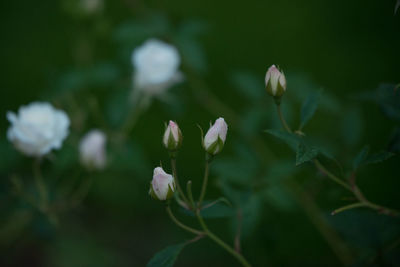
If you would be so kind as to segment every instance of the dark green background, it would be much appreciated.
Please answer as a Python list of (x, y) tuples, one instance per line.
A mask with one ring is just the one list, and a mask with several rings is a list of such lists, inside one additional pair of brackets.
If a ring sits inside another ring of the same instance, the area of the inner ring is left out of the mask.
[[(321, 109), (305, 129), (306, 133), (329, 148), (348, 170), (352, 160), (364, 144), (370, 144), (373, 151), (385, 150), (399, 121), (388, 119), (375, 102), (360, 100), (359, 94), (374, 91), (380, 83), (399, 84), (400, 16), (393, 13), (395, 1), (160, 1), (106, 1), (103, 15), (84, 17), (65, 10), (65, 1), (1, 1), (0, 46), (1, 71), (0, 84), (0, 153), (1, 223), (6, 223), (13, 210), (28, 208), (12, 197), (9, 176), (19, 172), (29, 185), (31, 160), (18, 154), (6, 140), (7, 121), (4, 113), (36, 100), (47, 100), (67, 110), (74, 124), (79, 118), (62, 90), (65, 74), (89, 70), (105, 62), (116, 65), (109, 70), (111, 82), (102, 83), (102, 78), (73, 92), (81, 109), (87, 111), (88, 97), (93, 95), (99, 99), (104, 117), (116, 128), (113, 116), (123, 116), (124, 94), (130, 88), (130, 53), (139, 41), (116, 41), (115, 35), (126, 21), (145, 21), (155, 14), (169, 21), (169, 30), (155, 36), (174, 42), (174, 31), (192, 20), (202, 21), (208, 27), (192, 41), (204, 50), (200, 61), (205, 60), (197, 75), (222, 102), (233, 109), (242, 119), (233, 123), (247, 127), (246, 118), (258, 117), (253, 130), (246, 133), (230, 128), (226, 147), (212, 172), (210, 187), (210, 199), (219, 196), (218, 177), (230, 169), (221, 163), (233, 158), (241, 160), (236, 147), (248, 147), (256, 134), (274, 154), (264, 161), (241, 155), (259, 168), (267, 171), (287, 160), (292, 167), (295, 161), (290, 151), (275, 138), (262, 134), (263, 129), (279, 127), (272, 101), (264, 92), (263, 83), (265, 72), (271, 64), (278, 64), (288, 76), (287, 102), (282, 103), (290, 123), (297, 123), (301, 102), (309, 91), (324, 88), (324, 95), (334, 102), (333, 109), (321, 102)], [(187, 74), (187, 81), (171, 90), (175, 102), (170, 105), (156, 100), (140, 118), (118, 163), (96, 176), (94, 185), (87, 199), (79, 208), (62, 215), (60, 225), (54, 228), (39, 214), (34, 213), (31, 223), (12, 238), (0, 242), (0, 266), (144, 266), (154, 253), (168, 245), (178, 243), (191, 237), (170, 223), (161, 205), (150, 199), (147, 192), (153, 169), (161, 160), (168, 166), (168, 157), (160, 142), (164, 122), (171, 118), (177, 120), (185, 136), (184, 145), (178, 159), (178, 169), (182, 178), (193, 180), (196, 195), (201, 184), (203, 157), (197, 124), (206, 129), (209, 121), (219, 116), (230, 117), (223, 111), (216, 115), (197, 100), (195, 81)], [(301, 207), (301, 199), (290, 199), (286, 210), (264, 200), (256, 211), (255, 228), (243, 242), (243, 252), (255, 266), (308, 265), (336, 266), (342, 264)], [(342, 205), (341, 198), (347, 195), (339, 188), (317, 175), (312, 166), (304, 165), (293, 177), (320, 207), (319, 213), (352, 249), (354, 264), (367, 265), (369, 259), (382, 254), (374, 265), (399, 264), (398, 248), (387, 254), (382, 252), (399, 234), (399, 221), (367, 211), (352, 211), (331, 217), (329, 212)], [(358, 182), (368, 197), (378, 203), (400, 209), (398, 191), (400, 185), (398, 170), (399, 156), (395, 156), (386, 162), (362, 169)], [(47, 161), (44, 167), (50, 185), (57, 175), (68, 179), (77, 167), (77, 140), (89, 128), (102, 126), (90, 117), (82, 124), (75, 127), (59, 155), (55, 167)], [(227, 254), (207, 239), (185, 248), (176, 266), (235, 266), (236, 262)], [(244, 72), (253, 74), (260, 91), (252, 98), (238, 91), (233, 76)], [(228, 240), (232, 239), (229, 220), (224, 219), (210, 220), (210, 227)], [(89, 47), (89, 57), (79, 55), (81, 40)], [(259, 169), (261, 180), (267, 177)]]

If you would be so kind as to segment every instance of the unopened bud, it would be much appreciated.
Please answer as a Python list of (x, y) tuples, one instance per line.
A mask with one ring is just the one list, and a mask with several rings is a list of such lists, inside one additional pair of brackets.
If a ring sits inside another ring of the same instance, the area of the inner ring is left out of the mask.
[(279, 98), (285, 93), (286, 89), (286, 79), (284, 74), (274, 65), (272, 65), (268, 70), (266, 74), (265, 79), (266, 89), (269, 94), (277, 99), (278, 98)]
[(157, 200), (164, 201), (169, 199), (173, 196), (175, 189), (175, 184), (174, 179), (172, 175), (168, 174), (160, 167), (156, 167), (153, 174), (153, 178), (150, 184), (150, 189), (149, 193), (153, 198)]
[(220, 152), (223, 148), (226, 138), (228, 127), (224, 119), (222, 118), (218, 118), (215, 122), (210, 128), (206, 134), (204, 138), (203, 143), (205, 149), (209, 154), (214, 155)]
[(166, 148), (171, 151), (176, 150), (181, 146), (183, 137), (180, 129), (178, 125), (178, 124), (173, 121), (169, 121), (169, 123), (165, 131), (163, 138), (163, 143)]

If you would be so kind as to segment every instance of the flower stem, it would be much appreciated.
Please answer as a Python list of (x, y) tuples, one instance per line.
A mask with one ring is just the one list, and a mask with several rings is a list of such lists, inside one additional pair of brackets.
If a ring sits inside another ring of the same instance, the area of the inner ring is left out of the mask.
[(278, 115), (281, 122), (283, 126), (287, 132), (292, 133), (292, 131), (286, 121), (283, 115), (281, 110), (280, 105), (276, 104)]
[(169, 204), (167, 204), (166, 209), (167, 212), (173, 222), (178, 226), (187, 231), (197, 235), (203, 235), (204, 233), (200, 231), (185, 225), (185, 224), (182, 223), (174, 216), (170, 207)]
[(48, 195), (45, 183), (44, 182), (40, 166), (40, 159), (36, 159), (33, 164), (33, 170), (35, 181), (36, 186), (39, 194), (40, 199), (38, 207), (42, 212), (46, 212), (48, 207)]
[(143, 111), (144, 111), (147, 99), (143, 96), (139, 96), (138, 95), (139, 99), (135, 99), (135, 102), (132, 104), (134, 105), (131, 109), (127, 118), (124, 125), (122, 127), (121, 132), (124, 138), (128, 136), (134, 127), (139, 118)]
[(196, 207), (193, 196), (191, 188), (192, 183), (193, 182), (189, 181), (187, 183), (187, 192), (190, 203), (192, 206), (194, 210)]
[(333, 181), (341, 186), (347, 190), (351, 192), (353, 191), (350, 185), (345, 182), (332, 173), (328, 170), (316, 159), (313, 160), (315, 161), (313, 161), (318, 170), (325, 174), (325, 175)]
[(179, 194), (183, 199), (183, 200), (190, 208), (191, 204), (185, 195), (182, 189), (181, 188), (178, 178), (177, 173), (176, 162), (176, 158), (173, 156), (171, 156), (171, 165), (173, 173), (174, 180), (178, 190)]
[(332, 212), (331, 215), (335, 215), (339, 213), (347, 210), (356, 208), (361, 207), (365, 207), (366, 205), (366, 204), (361, 202), (357, 202), (357, 203), (350, 204), (337, 209)]
[(206, 157), (205, 168), (203, 182), (201, 192), (198, 203), (198, 208), (201, 209), (202, 202), (204, 198), (206, 191), (208, 181), (209, 171), (209, 166), (211, 162), (211, 160), (208, 154), (206, 154)]
[(236, 251), (222, 240), (210, 231), (204, 221), (200, 214), (200, 210), (198, 209), (196, 213), (198, 220), (204, 231), (206, 235), (216, 243), (223, 248), (239, 261), (242, 265), (242, 266), (249, 267), (251, 266), (249, 262), (238, 252)]

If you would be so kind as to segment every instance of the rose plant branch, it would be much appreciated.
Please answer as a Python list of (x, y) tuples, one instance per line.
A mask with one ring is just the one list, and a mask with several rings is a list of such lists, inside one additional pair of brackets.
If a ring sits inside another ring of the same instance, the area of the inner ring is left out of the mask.
[[(326, 222), (321, 216), (321, 211), (314, 199), (313, 199), (305, 193), (302, 193), (299, 197), (300, 186), (296, 180), (292, 180), (287, 186), (294, 197), (305, 213), (318, 231), (325, 240), (332, 250), (345, 265), (349, 265), (352, 261), (352, 257), (346, 248), (343, 240), (338, 235)], [(184, 65), (186, 75), (191, 83), (192, 92), (204, 109), (213, 114), (217, 115), (222, 113), (232, 121), (231, 127), (242, 133), (243, 129), (239, 123), (242, 119), (237, 112), (236, 112), (217, 97), (207, 85), (205, 81), (188, 65)], [(265, 142), (260, 135), (254, 135), (250, 137), (244, 134), (243, 137), (247, 141), (257, 154), (259, 159), (267, 166), (270, 162), (270, 161), (276, 159), (274, 152), (265, 144)]]
[[(400, 216), (400, 212), (396, 210), (385, 207), (374, 203), (368, 200), (362, 193), (360, 189), (355, 182), (355, 173), (353, 173), (350, 182), (346, 182), (341, 179), (328, 170), (318, 159), (314, 159), (313, 162), (316, 168), (322, 173), (334, 182), (353, 194), (357, 198), (358, 202), (339, 208), (332, 212), (331, 214), (334, 215), (340, 212), (356, 208), (362, 207), (366, 207), (377, 211), (382, 214), (393, 216)], [(286, 80), (284, 74), (280, 71), (274, 65), (269, 68), (267, 72), (265, 80), (266, 82), (266, 89), (269, 94), (274, 98), (278, 113), (279, 118), (283, 127), (288, 133), (292, 133), (292, 132), (283, 115), (280, 108), (282, 97), (286, 90)], [(301, 139), (303, 135), (299, 132), (295, 132)]]
[[(164, 132), (163, 139), (163, 144), (169, 152), (171, 160), (171, 166), (173, 175), (168, 174), (160, 167), (155, 168), (153, 178), (150, 184), (149, 194), (155, 199), (166, 202), (166, 211), (172, 221), (179, 227), (199, 237), (206, 236), (212, 240), (218, 245), (229, 253), (241, 263), (245, 267), (251, 266), (238, 249), (230, 246), (211, 231), (206, 224), (201, 214), (202, 206), (206, 192), (209, 176), (209, 172), (210, 164), (214, 156), (222, 150), (225, 142), (228, 127), (223, 118), (219, 118), (210, 128), (202, 140), (203, 146), (206, 152), (205, 166), (201, 192), (197, 204), (194, 200), (192, 190), (192, 182), (188, 181), (186, 185), (187, 197), (181, 188), (177, 178), (176, 163), (176, 154), (182, 143), (182, 133), (176, 122), (170, 121)], [(193, 228), (184, 224), (175, 217), (170, 207), (170, 202), (173, 195), (180, 206), (187, 207), (193, 212), (201, 227), (202, 231)], [(178, 199), (179, 194), (183, 200)], [(235, 242), (237, 243), (236, 237)]]

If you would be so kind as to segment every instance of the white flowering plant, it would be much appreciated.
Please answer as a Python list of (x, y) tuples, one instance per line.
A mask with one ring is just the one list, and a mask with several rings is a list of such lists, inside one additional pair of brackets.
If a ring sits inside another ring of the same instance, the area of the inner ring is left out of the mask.
[[(0, 134), (0, 266), (86, 266), (237, 266), (283, 266), (323, 265), (331, 266), (398, 265), (399, 240), (398, 154), (400, 150), (400, 84), (388, 56), (398, 45), (392, 20), (362, 19), (365, 14), (350, 8), (354, 4), (348, 2), (345, 9), (372, 31), (379, 21), (379, 31), (354, 33), (347, 20), (335, 20), (344, 42), (322, 22), (331, 18), (326, 12), (313, 13), (314, 7), (306, 10), (316, 16), (298, 17), (297, 6), (283, 6), (285, 21), (273, 7), (287, 4), (279, 2), (257, 3), (271, 12), (266, 16), (264, 10), (244, 5), (217, 3), (202, 20), (190, 18), (191, 1), (184, 5), (159, 1), (62, 0), (58, 3), (45, 0), (41, 3), (22, 1), (27, 12), (10, 12), (1, 18), (4, 22), (4, 66), (0, 99), (3, 117)], [(199, 122), (204, 129), (210, 117), (214, 119), (199, 138), (195, 123)], [(235, 10), (243, 17), (236, 26), (229, 17)], [(381, 85), (374, 91), (367, 91), (384, 79), (398, 81)], [(329, 33), (320, 39), (315, 37), (319, 27)], [(358, 47), (357, 37), (363, 35), (363, 46)], [(195, 13), (202, 17), (201, 3)], [(371, 45), (381, 48), (373, 52)], [(289, 24), (292, 16), (296, 24)], [(306, 45), (309, 53), (302, 53)], [(296, 31), (302, 29), (300, 38)], [(308, 20), (312, 27), (305, 27)]]

